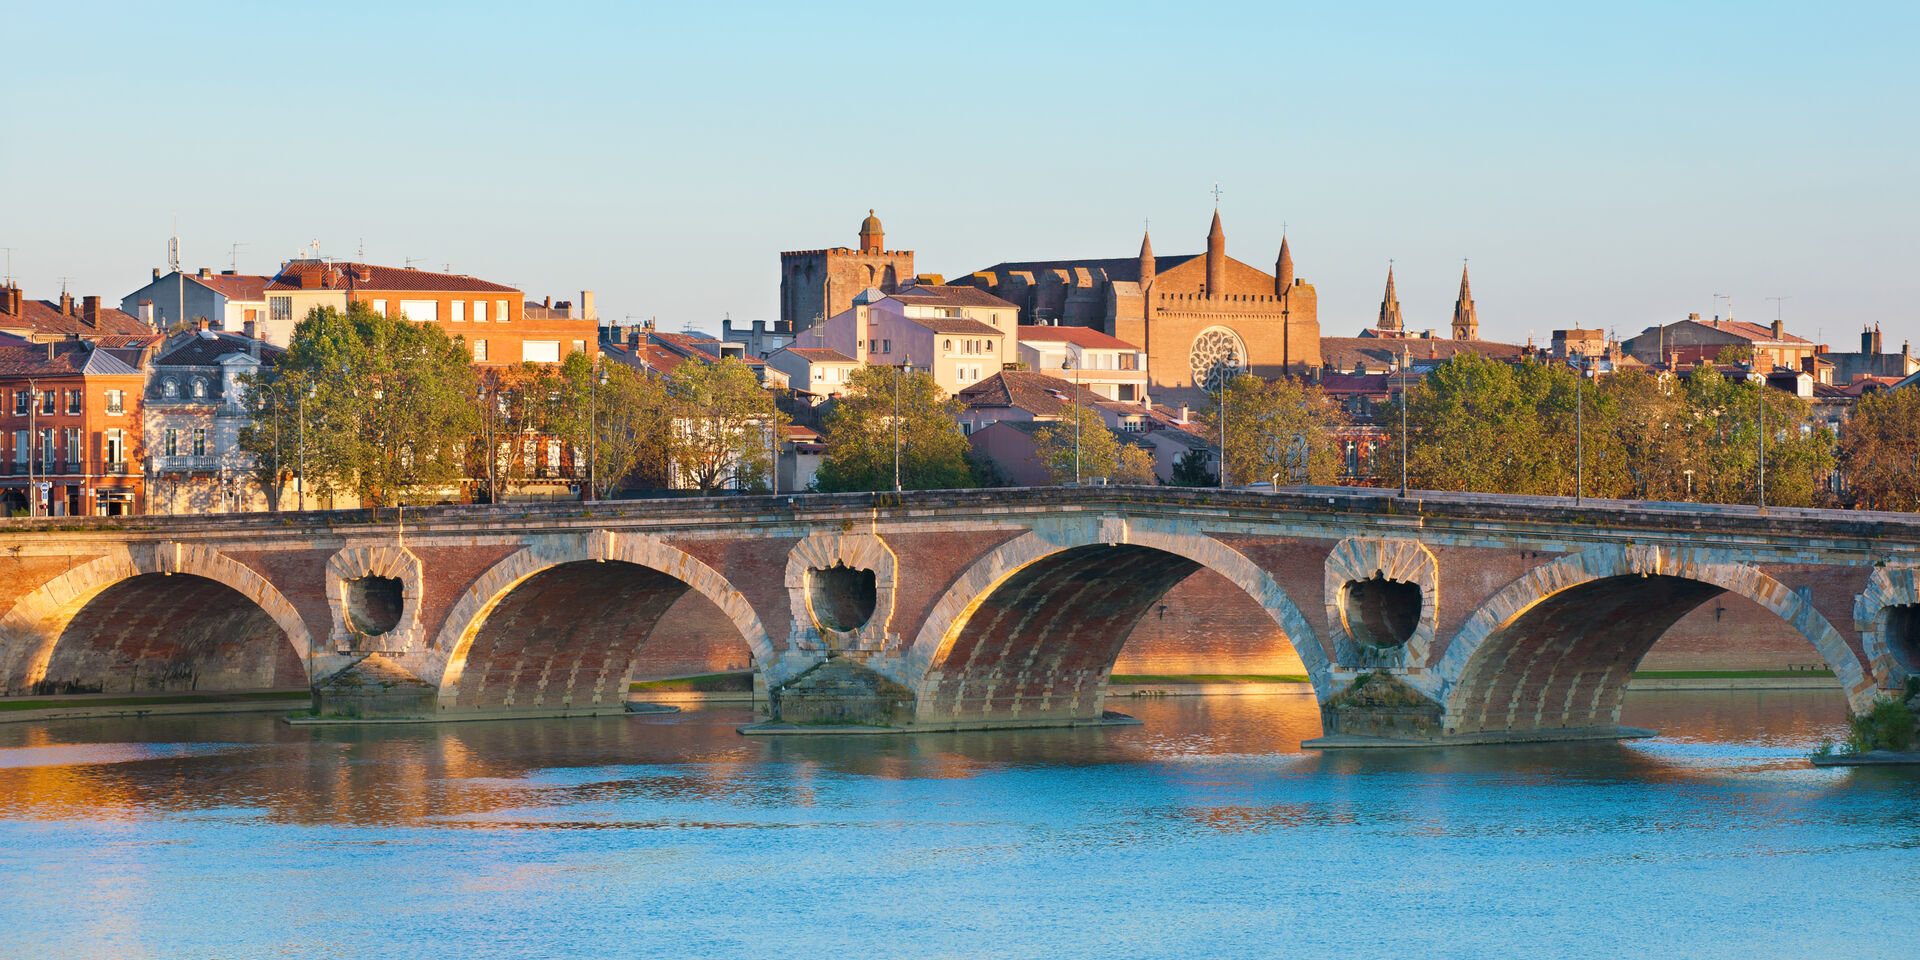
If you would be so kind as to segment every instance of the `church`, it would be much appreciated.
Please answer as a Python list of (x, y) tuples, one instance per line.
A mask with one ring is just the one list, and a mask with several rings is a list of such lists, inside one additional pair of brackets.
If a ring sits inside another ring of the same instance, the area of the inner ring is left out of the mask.
[(1146, 235), (1135, 258), (1003, 262), (950, 282), (978, 287), (1020, 307), (1020, 324), (1088, 326), (1142, 348), (1148, 357), (1149, 390), (1156, 400), (1178, 400), (1217, 388), (1225, 374), (1247, 372), (1269, 379), (1288, 373), (1299, 375), (1322, 364), (1315, 287), (1296, 278), (1290, 248), (1283, 237), (1272, 274), (1227, 256), (1224, 230), (1216, 208), (1203, 254), (1156, 256)]

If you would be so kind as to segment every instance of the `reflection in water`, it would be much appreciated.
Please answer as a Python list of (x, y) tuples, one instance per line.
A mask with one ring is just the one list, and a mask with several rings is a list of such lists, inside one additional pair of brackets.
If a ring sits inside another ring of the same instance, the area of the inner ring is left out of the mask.
[(670, 716), (360, 728), (290, 728), (266, 716), (222, 716), (0, 725), (0, 888), (11, 907), (4, 942), (16, 956), (824, 956), (1081, 956), (1628, 955), (1866, 955), (1885, 945), (1876, 933), (1916, 895), (1909, 849), (1920, 843), (1920, 775), (1902, 770), (1812, 770), (1801, 758), (1814, 741), (1842, 730), (1845, 710), (1838, 693), (1630, 694), (1624, 722), (1663, 730), (1651, 741), (1316, 753), (1298, 747), (1320, 731), (1312, 696), (1128, 699), (1112, 705), (1145, 721), (1143, 727), (885, 737), (742, 738), (732, 731), (748, 714), (718, 709)]

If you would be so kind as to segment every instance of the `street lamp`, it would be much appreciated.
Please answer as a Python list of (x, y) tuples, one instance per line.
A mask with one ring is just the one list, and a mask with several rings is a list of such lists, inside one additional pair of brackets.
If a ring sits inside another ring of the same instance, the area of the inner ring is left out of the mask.
[(1400, 370), (1401, 388), (1400, 408), (1401, 418), (1401, 473), (1400, 498), (1406, 498), (1409, 492), (1408, 475), (1408, 447), (1409, 443), (1408, 418), (1409, 389), (1406, 378), (1410, 365), (1410, 349), (1403, 341), (1403, 363)]
[(1583, 396), (1584, 380), (1586, 376), (1586, 357), (1584, 353), (1576, 354), (1579, 361), (1576, 382), (1576, 505), (1580, 504), (1583, 498), (1584, 490)]
[[(1757, 443), (1758, 447), (1757, 500), (1759, 511), (1764, 515), (1767, 507), (1765, 495), (1765, 472), (1766, 428), (1764, 414), (1765, 391), (1768, 387), (1766, 375), (1762, 375), (1757, 382), (1757, 395), (1756, 412), (1758, 431)], [(1759, 362), (1757, 358), (1752, 362), (1755, 372), (1759, 372)]]
[(604, 366), (597, 360), (590, 375), (589, 469), (589, 481), (586, 499), (589, 503), (597, 498), (597, 437), (598, 431), (597, 408), (597, 387), (606, 382), (607, 376)]
[[(1074, 480), (1077, 486), (1081, 481), (1081, 422), (1079, 414), (1078, 397), (1077, 370), (1074, 370), (1072, 376), (1074, 391), (1071, 397), (1071, 405), (1073, 414), (1075, 443), (1074, 454)], [(1072, 370), (1070, 356), (1063, 359), (1061, 367), (1063, 371)]]
[(895, 377), (895, 407), (893, 421), (894, 445), (894, 488), (897, 493), (902, 491), (901, 476), (901, 437), (900, 430), (901, 408), (901, 382), (912, 373), (911, 355), (906, 353), (902, 367)]
[(1222, 366), (1218, 367), (1219, 413), (1219, 445), (1220, 460), (1219, 483), (1220, 489), (1224, 490), (1228, 488), (1227, 428), (1228, 412), (1228, 393), (1231, 380), (1237, 370), (1237, 352), (1229, 350)]

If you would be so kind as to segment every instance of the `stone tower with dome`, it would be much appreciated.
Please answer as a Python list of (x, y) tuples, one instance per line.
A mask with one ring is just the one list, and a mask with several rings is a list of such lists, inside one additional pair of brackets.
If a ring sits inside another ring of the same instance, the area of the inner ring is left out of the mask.
[(850, 308), (854, 298), (865, 289), (876, 288), (890, 295), (915, 277), (912, 250), (886, 250), (882, 223), (871, 208), (858, 231), (859, 248), (839, 247), (781, 252), (780, 321), (791, 324), (796, 334), (807, 330), (819, 319), (829, 318)]

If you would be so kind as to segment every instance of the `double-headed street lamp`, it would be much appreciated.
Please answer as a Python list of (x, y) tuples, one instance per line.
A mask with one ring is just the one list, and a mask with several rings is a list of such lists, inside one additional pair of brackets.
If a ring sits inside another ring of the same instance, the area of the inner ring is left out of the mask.
[(1070, 355), (1062, 361), (1062, 371), (1072, 370), (1073, 393), (1070, 398), (1074, 424), (1074, 481), (1077, 486), (1081, 481), (1081, 421), (1078, 400), (1078, 392), (1077, 371), (1071, 367)]
[(1237, 352), (1229, 350), (1222, 366), (1218, 367), (1219, 411), (1220, 422), (1219, 426), (1220, 466), (1219, 480), (1220, 490), (1228, 489), (1227, 439), (1228, 395), (1231, 381), (1237, 374)]
[(902, 491), (901, 474), (901, 435), (900, 431), (901, 409), (901, 393), (902, 381), (912, 374), (913, 369), (910, 354), (905, 354), (904, 363), (896, 374), (894, 391), (895, 407), (893, 419), (894, 447), (894, 488), (897, 493)]

